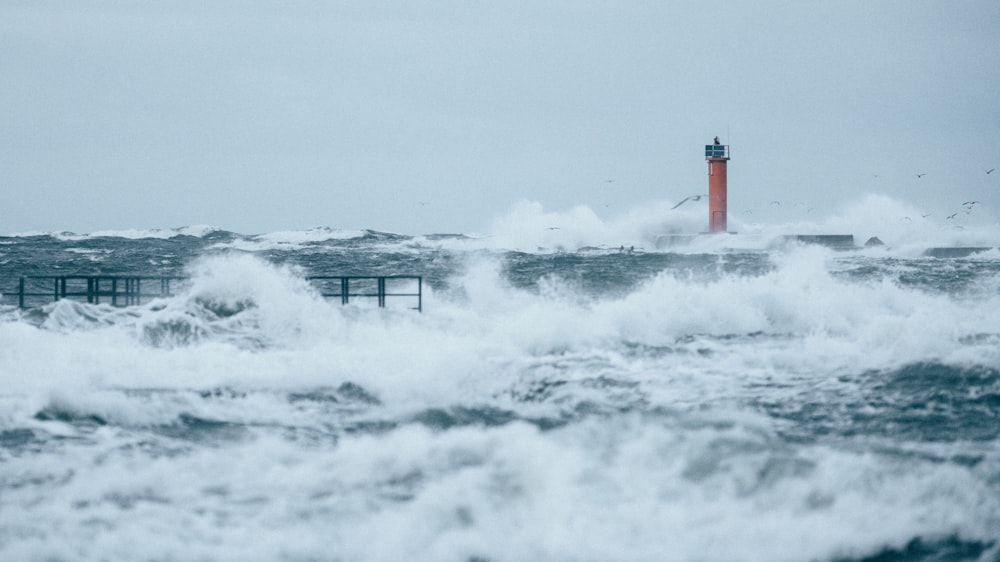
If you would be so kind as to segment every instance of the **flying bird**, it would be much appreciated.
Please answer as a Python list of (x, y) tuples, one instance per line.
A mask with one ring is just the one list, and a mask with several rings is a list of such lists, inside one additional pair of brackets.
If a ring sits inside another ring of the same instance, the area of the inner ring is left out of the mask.
[(546, 230), (558, 230), (561, 228), (554, 226), (552, 227), (547, 227)]
[(946, 217), (946, 220), (949, 220), (954, 218), (957, 214), (958, 213), (954, 213)]
[(916, 174), (916, 176), (918, 179), (924, 177), (922, 176), (928, 175), (925, 173), (920, 173)]
[(995, 168), (992, 168), (988, 170), (985, 170), (986, 174), (991, 174), (994, 170), (995, 172)]
[(675, 209), (679, 207), (685, 203), (690, 200), (693, 201), (698, 201), (706, 195), (692, 195), (685, 198), (671, 208), (671, 210)]

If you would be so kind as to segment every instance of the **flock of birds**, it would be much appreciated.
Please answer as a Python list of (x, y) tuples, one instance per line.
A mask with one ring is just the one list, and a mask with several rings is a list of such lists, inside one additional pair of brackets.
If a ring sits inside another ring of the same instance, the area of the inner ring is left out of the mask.
[[(708, 197), (708, 194), (693, 194), (685, 197), (675, 204), (670, 210), (675, 210), (689, 202), (696, 202)], [(962, 206), (966, 215), (971, 214), (976, 205), (982, 205), (982, 201), (972, 200), (962, 202)], [(957, 211), (945, 217), (946, 220), (953, 220), (963, 211)], [(782, 201), (774, 200), (769, 203), (770, 206), (780, 206)], [(916, 178), (921, 179), (929, 174), (923, 172), (915, 174)], [(983, 169), (987, 175), (992, 174), (997, 168)], [(921, 214), (921, 218), (925, 219), (933, 215), (931, 213)], [(805, 206), (805, 204), (800, 202), (795, 202), (793, 206), (798, 207)], [(546, 230), (559, 230), (558, 226), (546, 227)], [(751, 210), (747, 209), (741, 214), (748, 215), (752, 214)], [(808, 207), (805, 212), (810, 213), (816, 208), (812, 207)], [(906, 216), (899, 220), (912, 221), (910, 217)], [(615, 180), (608, 179), (605, 183), (611, 183)]]
[[(706, 194), (695, 194), (684, 197), (669, 210), (674, 210), (689, 202), (696, 202), (709, 196)], [(982, 201), (970, 200), (961, 204), (964, 209), (964, 214), (971, 214), (976, 205), (982, 205)], [(945, 220), (954, 220), (962, 211), (957, 211), (945, 217)], [(914, 174), (916, 178), (921, 179), (929, 174), (923, 172)], [(780, 206), (782, 201), (774, 200), (769, 203), (770, 206)], [(987, 175), (991, 175), (997, 168), (983, 169)], [(933, 215), (931, 213), (921, 214), (921, 218), (925, 219)], [(559, 230), (559, 226), (550, 226), (545, 230)], [(426, 206), (430, 202), (422, 201), (418, 201), (419, 206)], [(752, 210), (743, 210), (743, 214), (747, 215), (752, 214)], [(911, 217), (905, 216), (899, 220), (912, 221)], [(805, 206), (805, 204), (797, 201), (793, 206)], [(808, 207), (805, 212), (810, 213), (815, 209), (812, 207)], [(612, 183), (615, 181), (609, 178), (605, 183)], [(876, 173), (875, 177), (879, 177)]]
[[(963, 202), (961, 205), (965, 211), (957, 211), (945, 216), (945, 220), (953, 220), (961, 213), (967, 215), (971, 214), (976, 205), (982, 205), (983, 203), (977, 200), (969, 200)], [(983, 170), (988, 175), (992, 174), (996, 169), (996, 167)], [(927, 175), (927, 173), (915, 173), (916, 179), (920, 179)], [(909, 216), (904, 216), (899, 220), (910, 221), (913, 220)], [(921, 218), (927, 218), (933, 215), (931, 213), (921, 214)]]
[[(698, 194), (685, 197), (672, 207), (671, 210), (677, 209), (689, 201), (698, 201), (708, 196), (705, 194)], [(977, 200), (969, 200), (961, 204), (966, 215), (971, 214), (976, 205), (982, 205), (983, 203)], [(946, 216), (944, 220), (954, 220), (962, 211), (958, 211)], [(780, 206), (782, 201), (774, 200), (769, 203), (770, 206)], [(915, 173), (915, 178), (920, 179), (928, 175), (927, 173)], [(983, 170), (988, 175), (996, 171), (996, 167)], [(921, 214), (921, 218), (927, 218), (933, 215), (931, 213)], [(743, 210), (743, 214), (747, 215), (752, 214), (752, 210)], [(910, 217), (906, 216), (901, 218), (901, 220), (912, 221)], [(797, 201), (794, 206), (805, 206), (805, 204)], [(815, 208), (809, 207), (806, 212), (811, 213)], [(876, 173), (875, 177), (879, 177)]]

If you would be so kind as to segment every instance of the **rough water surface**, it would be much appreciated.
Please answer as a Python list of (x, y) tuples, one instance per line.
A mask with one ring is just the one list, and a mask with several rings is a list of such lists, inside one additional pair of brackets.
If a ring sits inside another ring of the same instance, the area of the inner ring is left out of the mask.
[[(879, 248), (842, 253), (808, 246), (651, 250), (617, 247), (511, 249), (461, 235), (411, 236), (326, 230), (253, 236), (211, 230), (124, 236), (30, 235), (0, 239), (0, 560), (523, 560), (1000, 561), (1000, 255), (994, 250), (948, 260)], [(174, 275), (187, 279), (172, 296), (125, 308), (68, 299), (21, 311), (14, 293), (20, 275)], [(422, 314), (402, 297), (382, 309), (363, 298), (346, 306), (320, 296), (309, 275), (422, 275), (426, 284)]]

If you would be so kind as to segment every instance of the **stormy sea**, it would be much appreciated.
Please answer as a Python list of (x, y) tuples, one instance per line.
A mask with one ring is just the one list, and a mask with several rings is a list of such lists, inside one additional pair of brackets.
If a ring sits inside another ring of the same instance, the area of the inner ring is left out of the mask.
[[(0, 236), (0, 560), (523, 561), (1000, 561), (1000, 255), (993, 229), (974, 241), (929, 222), (923, 231), (879, 233), (881, 244), (844, 249), (800, 242), (749, 226), (745, 235), (712, 235), (665, 247), (650, 232), (573, 229), (574, 218), (521, 215), (487, 234), (414, 235), (330, 228), (248, 235), (210, 227), (88, 233), (40, 232)], [(170, 278), (170, 290), (128, 302), (60, 292), (60, 277)], [(321, 286), (318, 276), (420, 276), (389, 287), (383, 301), (364, 288), (348, 301)], [(975, 247), (975, 251), (927, 252), (937, 246)]]

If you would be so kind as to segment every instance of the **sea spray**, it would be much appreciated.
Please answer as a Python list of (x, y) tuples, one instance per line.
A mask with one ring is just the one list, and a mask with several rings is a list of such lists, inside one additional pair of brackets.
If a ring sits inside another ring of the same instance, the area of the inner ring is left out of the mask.
[[(948, 260), (918, 256), (890, 232), (884, 248), (846, 252), (759, 239), (736, 247), (728, 234), (685, 249), (657, 250), (646, 242), (655, 222), (597, 218), (585, 209), (552, 215), (529, 206), (487, 236), (409, 236), (330, 229), (247, 236), (215, 230), (168, 237), (23, 237), (4, 240), (4, 259), (49, 274), (55, 266), (178, 273), (186, 279), (171, 296), (128, 308), (66, 300), (21, 312), (5, 297), (0, 336), (0, 552), (5, 559), (435, 560), (588, 559), (674, 560), (997, 560), (1000, 511), (998, 432), (989, 421), (1000, 417), (1000, 273), (995, 252)], [(427, 276), (424, 311), (326, 299), (305, 278), (318, 274), (345, 274), (372, 269)], [(532, 230), (555, 218), (570, 232)], [(500, 241), (506, 230), (519, 236), (520, 251)]]

